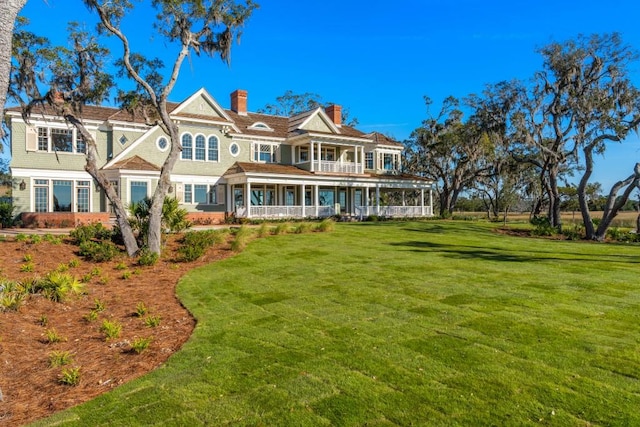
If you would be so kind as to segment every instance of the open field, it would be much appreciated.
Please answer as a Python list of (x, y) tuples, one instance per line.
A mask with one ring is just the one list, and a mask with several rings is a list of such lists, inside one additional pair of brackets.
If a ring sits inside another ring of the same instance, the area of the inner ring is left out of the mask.
[(640, 266), (640, 246), (558, 241), (506, 236), (492, 232), (491, 225), (470, 222), (430, 221), (423, 222), (338, 224), (332, 233), (274, 236), (254, 241), (240, 255), (190, 272), (178, 285), (178, 295), (198, 321), (192, 338), (159, 369), (83, 405), (53, 416), (36, 425), (263, 425), (267, 426), (370, 425), (640, 425), (640, 286), (637, 273)]

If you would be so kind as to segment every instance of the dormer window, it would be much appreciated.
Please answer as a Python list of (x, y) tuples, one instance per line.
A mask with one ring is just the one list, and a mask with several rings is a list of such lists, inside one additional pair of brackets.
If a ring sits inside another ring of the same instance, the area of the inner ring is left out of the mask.
[(266, 131), (273, 132), (273, 129), (263, 122), (256, 122), (249, 126), (248, 125), (248, 129)]

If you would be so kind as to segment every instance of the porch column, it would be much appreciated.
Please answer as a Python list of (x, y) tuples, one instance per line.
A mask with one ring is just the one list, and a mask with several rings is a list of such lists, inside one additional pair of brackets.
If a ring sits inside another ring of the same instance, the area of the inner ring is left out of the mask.
[(376, 215), (380, 215), (380, 189), (379, 185), (376, 185)]
[(430, 215), (433, 215), (433, 202), (432, 189), (430, 186), (429, 191), (429, 199)]
[(370, 197), (370, 193), (369, 195), (370, 189), (367, 185), (367, 187), (364, 187), (364, 205), (366, 208), (365, 212), (364, 212), (367, 216), (369, 215)]
[(226, 184), (226, 206), (225, 208), (227, 212), (235, 212), (235, 204), (233, 198), (233, 188), (230, 184)]
[(321, 160), (321, 142), (318, 142), (317, 145), (317, 153), (318, 167), (318, 171), (322, 171)]
[(309, 148), (310, 160), (311, 164), (310, 167), (310, 171), (313, 172), (315, 171), (314, 162), (315, 158), (314, 153), (314, 143), (312, 142), (310, 142), (310, 150)]
[(405, 197), (405, 190), (403, 190), (402, 193), (402, 206), (404, 207), (406, 206)]
[(251, 187), (250, 182), (247, 182), (246, 187), (246, 196), (245, 198), (247, 216), (245, 217), (250, 218), (251, 195)]
[(315, 216), (318, 217), (319, 217), (319, 185), (315, 185), (314, 188), (314, 196), (315, 212)]
[(306, 188), (305, 184), (302, 184), (301, 187), (301, 193), (302, 191), (301, 199), (302, 217), (305, 218), (306, 216), (305, 210), (306, 196)]
[(424, 216), (425, 216), (425, 211), (424, 194), (424, 188), (422, 188), (421, 191), (421, 215)]

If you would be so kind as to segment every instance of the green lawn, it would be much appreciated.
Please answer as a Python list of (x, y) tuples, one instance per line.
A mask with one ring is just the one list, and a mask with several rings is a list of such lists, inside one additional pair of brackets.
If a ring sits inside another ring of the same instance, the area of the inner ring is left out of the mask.
[(178, 286), (179, 297), (199, 321), (192, 339), (160, 369), (81, 406), (47, 419), (42, 425), (262, 425), (266, 426), (373, 425), (640, 425), (640, 247), (516, 238), (491, 233), (491, 226), (478, 223), (431, 221), (427, 222), (338, 224), (334, 232), (276, 236), (255, 240), (240, 256), (191, 272)]

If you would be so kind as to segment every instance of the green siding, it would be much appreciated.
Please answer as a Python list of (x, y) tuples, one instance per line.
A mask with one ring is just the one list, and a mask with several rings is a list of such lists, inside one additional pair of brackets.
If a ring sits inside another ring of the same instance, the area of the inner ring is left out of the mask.
[(313, 131), (330, 132), (331, 132), (331, 130), (329, 126), (325, 123), (319, 115), (314, 115), (311, 119), (304, 127), (305, 130)]
[(222, 117), (213, 109), (212, 105), (207, 102), (203, 97), (198, 97), (193, 101), (182, 109), (183, 112), (192, 114), (196, 114), (200, 115), (209, 116), (215, 119)]
[(283, 144), (281, 145), (280, 146), (280, 159), (277, 159), (280, 163), (285, 164), (291, 164), (293, 163), (292, 159), (293, 155), (293, 148), (291, 145)]

